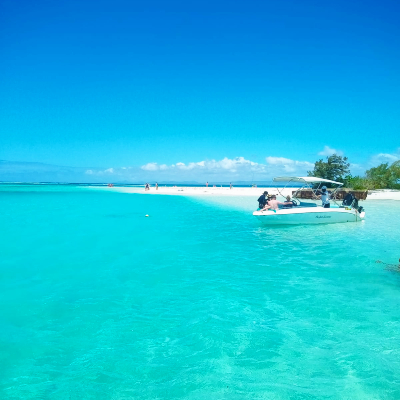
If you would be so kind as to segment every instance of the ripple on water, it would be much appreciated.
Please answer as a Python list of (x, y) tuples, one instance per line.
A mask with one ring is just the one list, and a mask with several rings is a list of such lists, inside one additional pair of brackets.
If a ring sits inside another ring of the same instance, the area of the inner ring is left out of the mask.
[(301, 227), (263, 227), (251, 216), (254, 199), (229, 200), (228, 205), (220, 199), (202, 199), (167, 196), (147, 196), (76, 191), (52, 193), (47, 189), (20, 197), (19, 193), (0, 197), (0, 206), (8, 211), (2, 217), (1, 239), (4, 249), (0, 263), (1, 338), (0, 355), (2, 366), (0, 389), (6, 398), (24, 399), (105, 398), (243, 399), (400, 398), (398, 337), (400, 316), (400, 274), (374, 261), (397, 262), (400, 240), (397, 223), (400, 206), (394, 202), (380, 203), (366, 202), (367, 218), (364, 223)]

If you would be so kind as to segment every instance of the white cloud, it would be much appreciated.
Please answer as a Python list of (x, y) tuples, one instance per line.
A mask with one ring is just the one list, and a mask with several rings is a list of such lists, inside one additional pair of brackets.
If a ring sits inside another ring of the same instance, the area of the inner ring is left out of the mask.
[(343, 153), (342, 151), (331, 148), (328, 146), (324, 146), (324, 148), (320, 153), (319, 151), (318, 155), (326, 156), (330, 156), (334, 154), (336, 154), (340, 156), (344, 154)]
[[(98, 169), (90, 169), (85, 171), (85, 174), (90, 175), (108, 175), (117, 173), (120, 172), (113, 168), (109, 168), (104, 170)], [(121, 171), (127, 168), (120, 168)]]
[(186, 170), (190, 168), (184, 164), (186, 163), (179, 162), (175, 164), (176, 168), (184, 170)]
[(351, 175), (355, 176), (359, 175), (360, 176), (364, 176), (365, 172), (366, 169), (364, 164), (352, 163), (350, 163), (350, 171)]
[(267, 164), (274, 165), (278, 169), (283, 172), (292, 173), (303, 174), (314, 167), (314, 164), (307, 161), (300, 161), (289, 159), (282, 157), (266, 157)]
[[(34, 163), (14, 163), (0, 162), (0, 174), (8, 180), (20, 181), (41, 180), (45, 181), (96, 182), (123, 182), (136, 183), (155, 180), (162, 181), (195, 181), (199, 182), (234, 181), (269, 181), (275, 176), (291, 174), (296, 175), (302, 175), (312, 168), (313, 164), (306, 161), (297, 161), (282, 157), (267, 157), (264, 163), (255, 162), (242, 157), (231, 158), (226, 157), (219, 160), (204, 160), (196, 162), (180, 162), (173, 164), (159, 164), (155, 162), (150, 162), (140, 167), (136, 166), (113, 167), (107, 168), (76, 168), (52, 166)], [(27, 169), (32, 172), (28, 177)]]
[(265, 158), (268, 164), (276, 165), (293, 164), (294, 162), (294, 160), (289, 159), (282, 157), (272, 157), (270, 156)]
[(142, 170), (149, 171), (155, 171), (159, 169), (159, 167), (157, 163), (148, 163), (142, 166), (141, 167)]
[(180, 162), (173, 164), (169, 166), (165, 164), (159, 165), (156, 163), (149, 163), (142, 166), (141, 167), (142, 170), (151, 171), (162, 171), (178, 169), (179, 170), (186, 171), (197, 170), (214, 171), (219, 170), (235, 172), (239, 170), (246, 169), (262, 169), (266, 166), (245, 159), (244, 157), (239, 157), (232, 159), (226, 157), (219, 161), (213, 160), (206, 160), (198, 162), (191, 162), (187, 164)]
[[(163, 181), (183, 181), (187, 180), (200, 182), (213, 181), (267, 181), (276, 176), (285, 175), (303, 176), (315, 166), (312, 162), (295, 160), (283, 157), (267, 156), (264, 163), (258, 163), (241, 157), (206, 160), (195, 162), (178, 162), (174, 164), (159, 164), (155, 162), (150, 162), (140, 167), (135, 166), (113, 167), (105, 169), (95, 168), (77, 168), (53, 166), (35, 163), (22, 163), (0, 162), (0, 172), (3, 180), (26, 181), (35, 180), (39, 181), (108, 182), (126, 182), (135, 183), (154, 180)], [(352, 175), (363, 175), (365, 170), (385, 162), (392, 163), (400, 159), (400, 149), (391, 153), (380, 153), (373, 156), (365, 163), (356, 164), (352, 163), (350, 167)], [(326, 146), (324, 150), (328, 148), (331, 152), (337, 151)]]
[(388, 163), (390, 164), (400, 159), (400, 149), (398, 149), (397, 153), (393, 154), (384, 153), (380, 153), (371, 157), (370, 164), (371, 165), (375, 166), (379, 165), (383, 163)]
[(259, 180), (268, 179), (281, 174), (298, 174), (303, 175), (314, 167), (314, 164), (307, 161), (299, 161), (281, 157), (271, 157), (266, 157), (266, 164), (259, 163), (240, 157), (230, 159), (226, 157), (220, 160), (205, 160), (197, 162), (191, 162), (187, 163), (179, 162), (170, 165), (153, 163), (149, 163), (142, 166), (141, 169), (150, 173), (158, 172), (162, 177), (170, 179), (190, 178), (191, 179), (204, 179), (203, 176), (210, 180), (213, 177), (218, 180), (229, 179), (251, 180), (255, 178)]
[(263, 169), (263, 165), (247, 160), (243, 157), (238, 157), (234, 159), (229, 159), (226, 157), (219, 161), (212, 160), (208, 161), (204, 161), (204, 167), (210, 170), (224, 170), (228, 171), (235, 172), (242, 169), (257, 170)]

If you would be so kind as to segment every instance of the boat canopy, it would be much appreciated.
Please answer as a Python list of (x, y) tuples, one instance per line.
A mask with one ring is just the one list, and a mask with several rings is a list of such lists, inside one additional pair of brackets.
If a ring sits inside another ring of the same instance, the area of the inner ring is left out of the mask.
[(323, 183), (321, 182), (331, 183), (339, 185), (343, 185), (343, 183), (325, 179), (317, 177), (313, 177), (309, 176), (307, 177), (276, 177), (272, 180), (275, 182), (290, 182), (311, 183)]

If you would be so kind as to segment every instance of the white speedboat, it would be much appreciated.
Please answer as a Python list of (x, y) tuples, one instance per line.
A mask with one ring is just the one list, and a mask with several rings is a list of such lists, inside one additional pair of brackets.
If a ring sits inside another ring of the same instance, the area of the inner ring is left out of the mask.
[[(316, 177), (275, 177), (274, 182), (286, 182), (286, 187), (294, 183), (303, 185), (292, 195), (293, 205), (285, 206), (280, 206), (279, 210), (274, 211), (272, 210), (256, 211), (252, 214), (257, 217), (262, 223), (269, 225), (304, 224), (323, 224), (332, 223), (355, 222), (362, 221), (365, 217), (365, 213), (362, 207), (358, 206), (358, 201), (353, 195), (348, 194), (343, 201), (338, 202), (335, 198), (335, 193), (342, 183)], [(330, 194), (330, 208), (324, 208), (319, 200), (318, 202), (319, 187), (323, 184), (329, 184), (337, 186)], [(311, 189), (313, 198), (308, 201), (304, 201), (297, 197), (302, 189)], [(278, 193), (284, 198), (281, 192), (283, 188), (277, 188)]]

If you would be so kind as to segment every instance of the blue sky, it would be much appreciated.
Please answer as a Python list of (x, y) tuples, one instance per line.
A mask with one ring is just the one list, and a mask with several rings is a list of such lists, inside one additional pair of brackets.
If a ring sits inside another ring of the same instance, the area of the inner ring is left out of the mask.
[[(140, 180), (144, 179), (207, 180), (256, 179), (261, 180), (283, 173), (304, 174), (317, 159), (335, 150), (349, 157), (355, 174), (381, 161), (393, 161), (400, 158), (400, 46), (399, 3), (395, 1), (337, 1), (333, 2), (305, 1), (212, 1), (170, 2), (100, 1), (19, 1), (3, 0), (0, 15), (1, 62), (0, 68), (0, 160), (7, 161), (7, 176), (17, 179), (21, 165), (25, 165), (27, 179), (39, 180), (38, 163), (67, 167), (82, 174), (81, 180)], [(79, 179), (72, 174), (64, 179)]]

